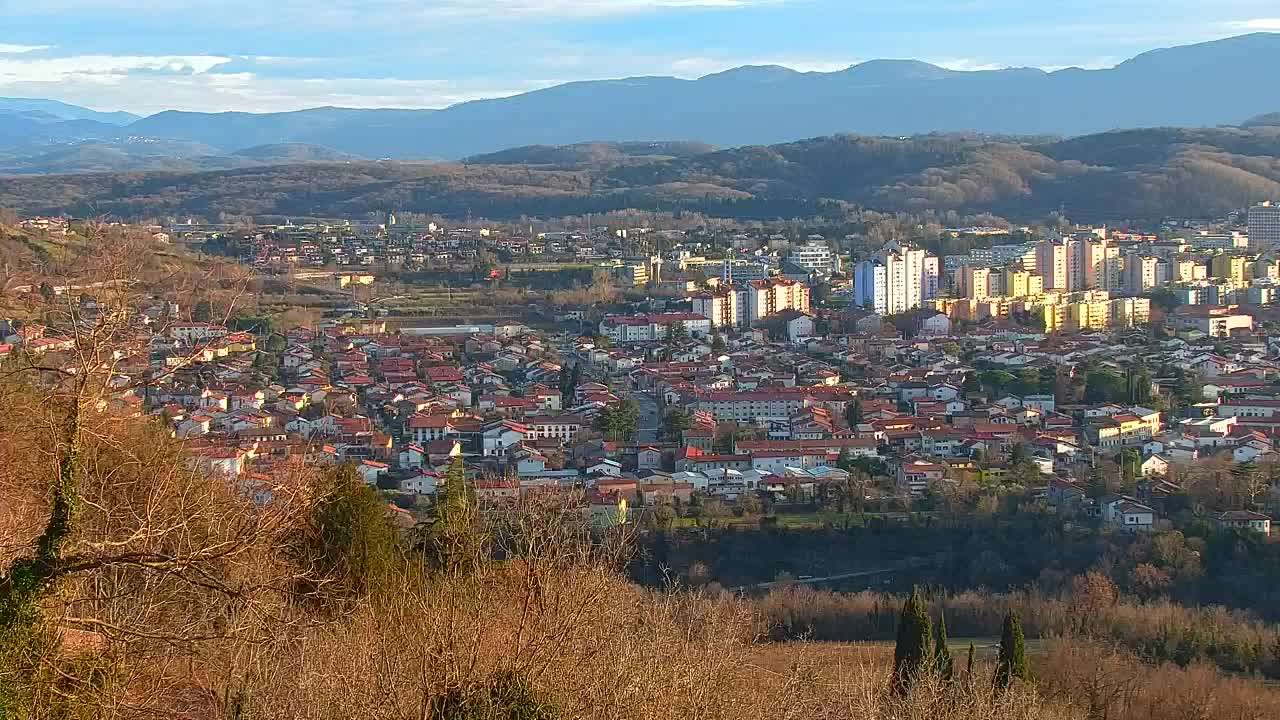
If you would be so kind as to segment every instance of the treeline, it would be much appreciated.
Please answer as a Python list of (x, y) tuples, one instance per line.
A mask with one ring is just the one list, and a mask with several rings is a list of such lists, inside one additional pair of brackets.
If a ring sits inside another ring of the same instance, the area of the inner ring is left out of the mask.
[[(1184, 667), (1207, 661), (1226, 671), (1280, 679), (1280, 629), (1248, 613), (1234, 612), (1218, 606), (1188, 608), (1165, 600), (1145, 602), (1121, 595), (1115, 585), (1098, 573), (1079, 576), (1062, 594), (1047, 594), (1036, 591), (1002, 594), (974, 591), (951, 594), (939, 591), (927, 598), (930, 614), (945, 617), (947, 630), (953, 638), (983, 638), (1000, 636), (1009, 613), (1017, 614), (1028, 637), (1042, 639), (1068, 636), (1123, 647), (1149, 663), (1173, 663)], [(839, 594), (789, 584), (756, 601), (772, 639), (849, 642), (893, 640), (897, 636), (903, 596), (871, 592)]]
[[(1104, 575), (1124, 592), (1146, 599), (1164, 599), (1188, 605), (1215, 604), (1253, 611), (1265, 620), (1280, 620), (1280, 588), (1271, 580), (1280, 573), (1280, 545), (1268, 543), (1256, 534), (1239, 531), (1217, 531), (1205, 522), (1186, 530), (1145, 534), (1111, 533), (1096, 527), (1072, 526), (1053, 516), (1025, 507), (1009, 520), (1001, 516), (951, 523), (942, 516), (905, 523), (877, 521), (861, 527), (814, 529), (684, 529), (652, 533), (642, 538), (642, 554), (632, 566), (632, 576), (644, 584), (660, 585), (672, 577), (735, 588), (800, 576), (824, 577), (863, 570), (896, 570), (884, 576), (894, 583), (923, 583), (952, 593), (982, 588), (1000, 593), (1030, 589), (1053, 594), (1069, 589), (1072, 578), (1094, 570)], [(1018, 503), (1007, 495), (1000, 502)]]

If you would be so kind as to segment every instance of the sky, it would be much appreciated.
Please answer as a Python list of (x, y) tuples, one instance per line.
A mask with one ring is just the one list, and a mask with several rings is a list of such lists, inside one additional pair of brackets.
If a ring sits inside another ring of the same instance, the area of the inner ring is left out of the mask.
[(903, 0), (868, 2), (857, 0), (0, 0), (0, 96), (51, 98), (98, 109), (148, 114), (164, 110), (273, 112), (319, 106), (437, 108), (472, 99), (509, 95), (569, 81), (648, 75), (695, 77), (744, 64), (779, 64), (802, 70), (832, 71), (878, 57), (920, 59), (954, 69), (1109, 67), (1143, 51), (1258, 31), (1280, 31), (1280, 4), (1275, 0)]

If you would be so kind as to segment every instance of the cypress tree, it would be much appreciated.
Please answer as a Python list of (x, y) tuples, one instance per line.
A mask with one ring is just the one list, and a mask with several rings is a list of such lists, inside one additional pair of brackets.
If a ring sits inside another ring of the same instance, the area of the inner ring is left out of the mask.
[(935, 663), (936, 670), (944, 681), (949, 681), (953, 678), (954, 666), (953, 659), (949, 649), (944, 613), (940, 612), (939, 620), (934, 637)]
[(481, 559), (482, 545), (478, 525), (478, 510), (470, 488), (467, 484), (465, 466), (461, 456), (455, 456), (437, 491), (431, 522), (428, 529), (427, 546), (428, 556), (438, 568), (447, 572), (469, 572)]
[(930, 656), (931, 626), (930, 620), (918, 588), (915, 588), (904, 605), (900, 618), (895, 649), (894, 666), (891, 689), (896, 695), (905, 696), (909, 690), (911, 684), (919, 675)]
[(1025, 641), (1019, 618), (1016, 612), (1011, 610), (1005, 617), (994, 682), (997, 693), (1006, 690), (1012, 683), (1014, 678), (1029, 679), (1030, 673), (1025, 653)]

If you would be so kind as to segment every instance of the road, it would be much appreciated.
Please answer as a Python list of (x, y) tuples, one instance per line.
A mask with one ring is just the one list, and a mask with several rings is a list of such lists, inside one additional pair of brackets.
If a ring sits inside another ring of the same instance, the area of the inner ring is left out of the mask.
[[(637, 403), (640, 412), (637, 421), (637, 431), (636, 440), (640, 443), (657, 443), (661, 437), (662, 413), (659, 404), (655, 398), (643, 392), (628, 392), (621, 389), (617, 381), (612, 382), (598, 368), (594, 368), (585, 361), (572, 345), (564, 344), (559, 349), (561, 363), (565, 365), (572, 363), (582, 364), (584, 381), (608, 382), (614, 389), (615, 394), (633, 399)], [(624, 379), (621, 384), (626, 385)]]
[(636, 402), (640, 411), (637, 423), (637, 442), (642, 443), (650, 443), (658, 441), (661, 431), (662, 416), (658, 403), (652, 396), (642, 392), (635, 392), (630, 395)]
[[(869, 577), (901, 571), (902, 567), (862, 571), (819, 577), (808, 577), (802, 576), (789, 582), (802, 585), (815, 585), (849, 579)], [(766, 590), (778, 584), (776, 581), (733, 588), (733, 591), (742, 591), (760, 589)]]

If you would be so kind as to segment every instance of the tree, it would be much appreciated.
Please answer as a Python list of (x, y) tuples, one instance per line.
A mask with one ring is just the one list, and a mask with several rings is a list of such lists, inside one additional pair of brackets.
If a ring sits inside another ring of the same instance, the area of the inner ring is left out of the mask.
[(891, 689), (895, 695), (904, 696), (909, 692), (911, 686), (920, 676), (930, 659), (931, 623), (918, 587), (916, 587), (905, 603), (900, 615), (894, 657), (894, 668), (891, 683)]
[(277, 333), (273, 333), (268, 338), (266, 344), (266, 351), (272, 354), (278, 355), (284, 352), (287, 348), (287, 342), (285, 337)]
[(1084, 395), (1084, 401), (1088, 403), (1115, 402), (1122, 403), (1128, 401), (1127, 384), (1126, 379), (1112, 372), (1105, 370), (1094, 370), (1086, 372), (1086, 381)]
[(842, 447), (837, 460), (837, 467), (847, 473), (852, 472), (855, 467), (851, 451), (848, 447)]
[(690, 336), (685, 323), (681, 322), (675, 322), (668, 325), (667, 332), (667, 340), (669, 344), (678, 344), (688, 340)]
[(727, 344), (723, 336), (717, 334), (713, 337), (711, 347), (713, 352), (718, 353), (724, 353), (727, 349)]
[(970, 680), (972, 680), (975, 663), (975, 645), (971, 642), (968, 647), (966, 667), (966, 674)]
[(431, 517), (425, 530), (424, 554), (431, 565), (438, 570), (447, 574), (468, 574), (474, 570), (483, 558), (483, 539), (479, 529), (479, 517), (477, 504), (472, 489), (467, 483), (465, 465), (461, 456), (454, 456), (450, 462), (450, 466), (437, 490)]
[(349, 600), (365, 596), (379, 586), (399, 560), (400, 552), (394, 529), (386, 517), (382, 502), (375, 491), (367, 486), (357, 474), (353, 465), (349, 463), (319, 476), (317, 483), (317, 493), (320, 498), (292, 549), (299, 562), (312, 570), (299, 582), (298, 591), (312, 600)]
[(636, 434), (639, 415), (639, 409), (636, 402), (628, 398), (614, 404), (607, 405), (600, 413), (597, 418), (597, 427), (610, 441), (617, 441), (629, 439)]
[(192, 320), (195, 322), (211, 322), (213, 318), (212, 304), (207, 300), (200, 300), (193, 306), (192, 313)]
[(944, 681), (949, 681), (953, 678), (954, 668), (953, 659), (949, 647), (944, 612), (940, 612), (934, 638), (935, 662), (935, 669)]
[(681, 408), (671, 408), (665, 415), (663, 421), (663, 426), (664, 432), (668, 438), (679, 438), (683, 432), (689, 429), (692, 424), (692, 417), (689, 412)]
[(1030, 680), (1030, 672), (1025, 652), (1025, 639), (1017, 612), (1010, 610), (1005, 617), (994, 679), (994, 685), (998, 693), (1008, 689), (1015, 678), (1025, 680)]
[(854, 400), (846, 405), (846, 420), (850, 428), (854, 428), (863, 422), (863, 409), (860, 398), (855, 397)]
[(38, 291), (45, 303), (52, 303), (56, 295), (53, 286), (47, 282), (42, 281), (39, 286)]
[(1090, 472), (1089, 482), (1087, 494), (1091, 499), (1098, 500), (1109, 494), (1110, 490), (1108, 482), (1101, 462), (1095, 459), (1094, 464)]

